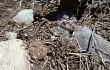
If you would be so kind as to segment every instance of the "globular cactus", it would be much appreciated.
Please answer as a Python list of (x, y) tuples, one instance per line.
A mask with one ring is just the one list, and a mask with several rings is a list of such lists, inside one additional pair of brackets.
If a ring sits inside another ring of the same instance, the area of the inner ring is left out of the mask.
[(42, 43), (44, 42), (40, 42), (42, 41), (35, 39), (37, 40), (33, 40), (30, 44), (29, 47), (28, 51), (29, 49), (29, 53), (33, 60), (34, 58), (35, 62), (37, 60), (43, 60), (47, 55), (48, 51), (48, 47), (47, 46)]
[(62, 17), (62, 18), (56, 21), (57, 25), (58, 25), (66, 30), (70, 32), (73, 32), (75, 27), (76, 27), (76, 25), (77, 21), (75, 17), (71, 18), (68, 17), (70, 16), (65, 15), (63, 16)]

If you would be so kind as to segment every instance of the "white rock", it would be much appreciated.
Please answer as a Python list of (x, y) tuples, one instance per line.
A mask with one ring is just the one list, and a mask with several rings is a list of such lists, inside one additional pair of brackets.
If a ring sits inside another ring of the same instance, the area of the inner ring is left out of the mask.
[[(14, 33), (8, 32), (7, 34), (10, 40), (0, 42), (0, 70), (30, 70), (30, 64), (27, 58), (28, 58), (28, 53), (25, 48), (26, 48), (26, 46), (22, 40), (14, 38), (15, 36), (16, 38), (16, 33)], [(9, 37), (10, 36), (11, 34), (11, 37)]]
[(16, 39), (17, 35), (17, 33), (11, 32), (6, 32), (5, 34), (6, 38), (11, 39)]
[(7, 11), (9, 12), (13, 12), (13, 8), (8, 8)]
[(13, 21), (20, 24), (32, 24), (33, 19), (34, 21), (33, 14), (33, 10), (31, 9), (24, 9), (19, 12), (18, 13), (12, 20)]

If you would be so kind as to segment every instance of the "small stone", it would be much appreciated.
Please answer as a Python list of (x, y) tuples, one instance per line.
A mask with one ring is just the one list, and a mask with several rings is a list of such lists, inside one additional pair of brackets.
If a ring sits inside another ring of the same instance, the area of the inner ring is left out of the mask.
[(1, 20), (0, 23), (1, 25)]
[(16, 39), (17, 35), (17, 33), (11, 32), (6, 32), (5, 34), (6, 38), (11, 39)]
[(18, 13), (12, 20), (13, 21), (20, 24), (26, 24), (28, 25), (32, 24), (33, 20), (34, 20), (33, 15), (33, 10), (31, 9), (24, 9), (19, 12)]
[(7, 11), (12, 12), (14, 10), (12, 8), (8, 8)]

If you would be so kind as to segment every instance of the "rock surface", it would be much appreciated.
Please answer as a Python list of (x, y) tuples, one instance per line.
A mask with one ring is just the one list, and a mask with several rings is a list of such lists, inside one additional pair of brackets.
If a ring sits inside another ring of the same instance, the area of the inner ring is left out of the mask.
[(18, 13), (12, 20), (13, 21), (20, 24), (27, 24), (28, 25), (32, 23), (34, 19), (33, 16), (33, 10), (31, 9), (24, 9), (19, 12)]
[[(100, 52), (103, 58), (103, 59), (107, 59), (105, 60), (103, 61), (105, 61), (108, 59), (110, 59), (109, 56), (110, 58), (110, 51), (109, 53), (110, 49), (110, 42), (106, 41), (105, 39), (98, 35), (99, 34), (94, 33), (92, 38), (91, 38), (89, 50), (87, 51), (91, 52), (95, 52), (95, 48), (96, 48), (101, 51), (103, 52)], [(75, 40), (77, 40), (81, 48), (84, 48), (82, 49), (87, 50), (89, 41), (90, 39), (91, 33), (92, 35), (92, 30), (89, 28), (85, 26), (84, 27), (78, 26), (73, 33), (73, 39), (71, 39), (73, 44)], [(94, 44), (95, 41), (96, 47)], [(105, 55), (106, 53), (108, 55)], [(104, 52), (105, 54), (103, 54)]]
[(26, 45), (24, 45), (23, 41), (18, 39), (10, 39), (12, 40), (4, 41), (0, 42), (0, 53), (1, 51), (0, 56), (0, 70), (30, 70), (29, 66), (30, 68), (30, 66), (29, 62), (27, 58), (27, 51), (25, 49)]

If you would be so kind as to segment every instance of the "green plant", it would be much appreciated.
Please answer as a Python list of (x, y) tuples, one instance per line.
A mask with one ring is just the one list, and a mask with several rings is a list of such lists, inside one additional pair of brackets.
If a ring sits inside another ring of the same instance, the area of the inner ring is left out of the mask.
[[(34, 8), (35, 4), (41, 3), (42, 5), (42, 11), (45, 5), (48, 0), (31, 0), (32, 3), (31, 4), (32, 10)], [(20, 0), (19, 5), (21, 8), (24, 0)]]

